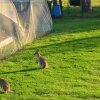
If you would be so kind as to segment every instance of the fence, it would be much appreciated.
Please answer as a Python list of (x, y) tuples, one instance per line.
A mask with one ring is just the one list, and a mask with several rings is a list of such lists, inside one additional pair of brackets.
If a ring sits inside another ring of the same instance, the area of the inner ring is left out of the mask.
[[(82, 12), (82, 7), (80, 5), (76, 6), (78, 5), (74, 6), (76, 5), (70, 5), (70, 2), (71, 0), (66, 0), (62, 0), (63, 11), (63, 15), (67, 17), (100, 17), (100, 0), (89, 0), (87, 1), (91, 1), (91, 11), (89, 12)], [(77, 0), (73, 0), (71, 1), (79, 1)], [(82, 1), (82, 0), (78, 0), (80, 1)], [(56, 0), (58, 1), (60, 0)], [(86, 0), (84, 0), (84, 1), (85, 1)]]

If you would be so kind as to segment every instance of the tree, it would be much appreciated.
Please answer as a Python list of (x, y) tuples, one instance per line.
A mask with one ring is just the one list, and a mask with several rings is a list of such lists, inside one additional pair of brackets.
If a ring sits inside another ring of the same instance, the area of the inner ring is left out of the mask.
[(91, 0), (80, 0), (81, 2), (81, 6), (82, 12), (92, 12)]

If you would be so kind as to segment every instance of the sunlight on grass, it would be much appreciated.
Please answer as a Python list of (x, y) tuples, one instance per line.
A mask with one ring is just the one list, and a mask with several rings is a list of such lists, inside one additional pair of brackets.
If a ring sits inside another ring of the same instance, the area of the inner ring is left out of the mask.
[[(23, 48), (23, 50), (18, 51), (15, 55), (11, 56), (7, 59), (1, 62), (0, 63), (0, 77), (6, 79), (11, 85), (11, 90), (14, 91), (13, 93), (5, 94), (0, 93), (0, 100), (100, 100), (100, 19), (73, 19), (69, 18), (69, 19), (65, 18), (59, 19), (55, 19), (54, 22), (54, 31), (46, 36), (43, 37), (30, 44)], [(34, 53), (36, 49), (40, 49), (41, 53), (47, 60), (49, 64), (49, 69), (40, 69), (35, 57), (34, 58)]]

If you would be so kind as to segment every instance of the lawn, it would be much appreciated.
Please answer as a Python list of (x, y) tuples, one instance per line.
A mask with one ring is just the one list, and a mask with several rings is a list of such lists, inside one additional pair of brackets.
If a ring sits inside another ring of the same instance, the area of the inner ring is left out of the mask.
[[(17, 52), (16, 54), (1, 62), (0, 63), (0, 77), (6, 79), (11, 85), (11, 90), (15, 92), (11, 93), (5, 94), (0, 93), (0, 100), (100, 100), (100, 19), (92, 18), (88, 19), (82, 18), (70, 18), (68, 19), (65, 17), (61, 19), (54, 20), (54, 31), (48, 35), (45, 36), (39, 39), (23, 48), (23, 50)], [(40, 49), (41, 53), (47, 60), (49, 64), (49, 69), (40, 69), (35, 57), (34, 58), (34, 53), (36, 49)]]

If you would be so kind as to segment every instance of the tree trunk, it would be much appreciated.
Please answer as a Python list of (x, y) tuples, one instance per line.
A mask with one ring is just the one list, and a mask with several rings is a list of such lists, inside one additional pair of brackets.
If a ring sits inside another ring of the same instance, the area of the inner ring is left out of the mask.
[(92, 12), (91, 0), (80, 0), (81, 2), (81, 6), (82, 12)]

